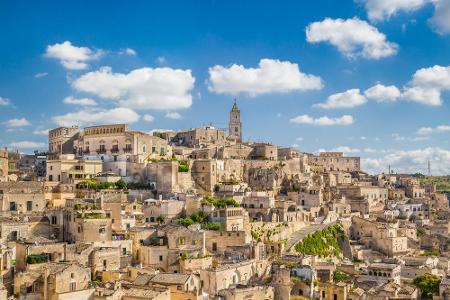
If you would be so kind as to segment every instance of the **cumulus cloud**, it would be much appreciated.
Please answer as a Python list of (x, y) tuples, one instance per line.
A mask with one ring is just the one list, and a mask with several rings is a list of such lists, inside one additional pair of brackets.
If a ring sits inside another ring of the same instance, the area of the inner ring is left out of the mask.
[(403, 94), (403, 99), (433, 106), (438, 106), (442, 105), (441, 93), (444, 91), (450, 91), (450, 66), (445, 67), (443, 66), (436, 65), (428, 68), (423, 68), (416, 71), (412, 79), (406, 88)]
[(291, 119), (290, 120), (291, 123), (302, 124), (306, 124), (318, 126), (337, 126), (349, 125), (353, 124), (354, 121), (352, 116), (348, 115), (343, 115), (342, 117), (332, 118), (325, 116), (317, 118), (314, 118), (308, 115), (301, 115)]
[(60, 126), (85, 125), (102, 123), (106, 124), (114, 122), (115, 123), (133, 123), (138, 121), (140, 117), (136, 112), (129, 108), (120, 107), (107, 110), (100, 110), (90, 109), (82, 110), (75, 112), (68, 113), (63, 115), (54, 116), (52, 119), (53, 122)]
[(11, 103), (10, 99), (6, 98), (0, 97), (0, 106), (7, 106), (11, 104)]
[(344, 55), (351, 58), (362, 57), (368, 59), (378, 59), (395, 55), (398, 51), (398, 45), (387, 40), (386, 36), (373, 26), (362, 20), (355, 18), (351, 19), (335, 19), (327, 18), (322, 21), (310, 24), (306, 29), (306, 38), (309, 43), (317, 43), (326, 42), (336, 47)]
[(375, 174), (383, 172), (387, 172), (389, 164), (391, 166), (391, 170), (398, 173), (413, 173), (420, 172), (425, 174), (427, 173), (428, 161), (430, 161), (431, 169), (433, 175), (446, 175), (450, 174), (450, 151), (445, 149), (430, 147), (426, 148), (406, 151), (396, 150), (387, 151), (387, 154), (377, 158), (362, 158), (362, 169), (370, 173)]
[(368, 101), (364, 96), (360, 94), (360, 89), (351, 89), (344, 92), (331, 95), (328, 97), (326, 102), (317, 104), (314, 106), (326, 109), (349, 108), (351, 108), (362, 105)]
[(355, 1), (363, 4), (367, 12), (370, 21), (375, 22), (382, 21), (390, 18), (401, 12), (413, 12), (429, 4), (434, 4), (434, 15), (428, 20), (431, 26), (438, 34), (446, 34), (450, 33), (450, 2), (446, 0), (355, 0)]
[(9, 144), (9, 147), (21, 149), (29, 149), (33, 148), (35, 149), (39, 148), (43, 148), (47, 146), (47, 143), (28, 141), (19, 141), (17, 142), (13, 142)]
[(66, 104), (74, 105), (87, 106), (96, 106), (97, 104), (95, 100), (88, 98), (76, 98), (72, 96), (68, 96), (62, 101)]
[(195, 79), (192, 75), (190, 70), (186, 70), (166, 68), (144, 68), (136, 69), (128, 73), (113, 73), (111, 67), (104, 67), (96, 71), (86, 73), (72, 82), (72, 87), (78, 91), (89, 93), (97, 96), (101, 98), (118, 102), (120, 106), (143, 109), (181, 109), (190, 107), (192, 103), (192, 98), (191, 91), (194, 85)]
[(430, 23), (437, 33), (441, 34), (446, 34), (450, 33), (450, 2), (448, 1), (442, 0), (440, 1), (435, 1), (435, 12), (433, 16), (430, 20)]
[(88, 62), (94, 60), (98, 59), (105, 53), (101, 50), (93, 50), (87, 47), (80, 47), (74, 46), (70, 41), (66, 41), (62, 43), (57, 43), (53, 45), (48, 45), (45, 53), (45, 57), (52, 58), (59, 60), (62, 65), (67, 69), (72, 70), (80, 70), (84, 69), (88, 66)]
[(407, 12), (411, 12), (416, 10), (422, 7), (426, 4), (432, 2), (431, 0), (355, 0), (358, 2), (363, 4), (368, 14), (368, 18), (372, 21), (381, 21), (387, 19), (401, 11)]
[(429, 135), (433, 133), (437, 133), (450, 132), (450, 125), (440, 125), (433, 128), (434, 127), (424, 127), (420, 128), (417, 132), (418, 135)]
[(147, 114), (145, 114), (142, 119), (143, 119), (143, 121), (149, 122), (153, 122), (155, 119), (155, 117), (151, 115)]
[(165, 117), (169, 119), (180, 119), (182, 118), (181, 114), (180, 114), (177, 112), (169, 112), (167, 113), (166, 113)]
[(231, 94), (246, 93), (252, 96), (256, 96), (262, 94), (277, 92), (288, 92), (312, 90), (320, 90), (323, 86), (321, 78), (313, 75), (302, 73), (298, 65), (287, 61), (282, 61), (274, 59), (261, 59), (257, 68), (246, 68), (245, 66), (236, 64), (226, 67), (219, 65), (209, 68), (209, 74), (208, 87), (210, 91), (221, 94), (226, 93)]
[(38, 135), (48, 135), (48, 132), (52, 129), (35, 129), (33, 132), (33, 134)]
[(4, 124), (8, 127), (13, 128), (27, 126), (31, 125), (31, 123), (25, 118), (14, 118), (4, 122)]
[(385, 86), (381, 84), (378, 84), (364, 91), (364, 95), (369, 99), (374, 100), (378, 102), (393, 102), (399, 99), (401, 95), (401, 93), (399, 89), (395, 86), (391, 85), (392, 86)]

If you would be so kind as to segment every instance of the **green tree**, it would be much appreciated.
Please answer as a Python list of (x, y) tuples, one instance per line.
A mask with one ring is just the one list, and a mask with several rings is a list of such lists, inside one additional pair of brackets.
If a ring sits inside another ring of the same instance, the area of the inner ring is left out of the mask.
[(427, 273), (425, 274), (414, 278), (413, 283), (421, 292), (423, 297), (425, 297), (431, 299), (433, 295), (438, 295), (439, 293), (439, 287), (441, 280), (439, 276)]
[(119, 189), (123, 190), (127, 188), (127, 183), (121, 179), (116, 182), (115, 183), (116, 188)]
[(161, 224), (165, 222), (166, 218), (166, 216), (160, 215), (159, 215), (156, 220), (157, 220), (157, 222)]

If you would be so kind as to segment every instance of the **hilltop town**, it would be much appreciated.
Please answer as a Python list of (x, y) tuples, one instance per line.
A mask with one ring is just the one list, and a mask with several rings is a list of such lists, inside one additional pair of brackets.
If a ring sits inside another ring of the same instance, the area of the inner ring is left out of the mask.
[(240, 110), (236, 101), (230, 110), (228, 131), (210, 126), (180, 131), (166, 131), (147, 133), (131, 129), (127, 124), (111, 124), (81, 128), (75, 126), (54, 128), (48, 132), (48, 152), (23, 154), (6, 149), (0, 151), (0, 268), (1, 272), (0, 299), (55, 299), (132, 300), (145, 299), (168, 300), (223, 299), (227, 300), (296, 299), (348, 300), (450, 298), (450, 212), (448, 195), (438, 191), (432, 182), (425, 182), (416, 174), (368, 174), (362, 169), (359, 157), (349, 157), (339, 152), (305, 153), (291, 147), (282, 147), (266, 142), (244, 142)]

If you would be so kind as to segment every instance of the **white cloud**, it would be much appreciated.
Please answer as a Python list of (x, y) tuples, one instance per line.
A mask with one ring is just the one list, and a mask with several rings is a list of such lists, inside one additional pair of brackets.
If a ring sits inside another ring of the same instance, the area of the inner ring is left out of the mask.
[(301, 137), (299, 137), (295, 140), (299, 141), (303, 141), (303, 138)]
[(441, 106), (442, 104), (441, 94), (439, 90), (435, 89), (431, 89), (419, 87), (406, 88), (402, 96), (404, 100), (415, 102), (426, 105), (435, 106)]
[(38, 135), (48, 135), (48, 132), (52, 129), (37, 129), (33, 131), (33, 134)]
[(411, 12), (416, 10), (422, 7), (426, 4), (432, 2), (431, 0), (355, 0), (363, 4), (364, 4), (366, 10), (369, 18), (372, 21), (381, 21), (387, 19), (401, 11), (407, 12)]
[(290, 120), (291, 123), (302, 124), (306, 124), (318, 126), (328, 126), (345, 125), (349, 125), (353, 124), (354, 121), (352, 116), (348, 115), (344, 115), (341, 117), (335, 118), (331, 118), (327, 116), (320, 117), (318, 118), (314, 118), (308, 115), (301, 115), (291, 119)]
[(33, 149), (40, 148), (44, 148), (48, 145), (46, 143), (29, 141), (19, 141), (17, 142), (13, 142), (9, 144), (9, 147), (21, 149), (26, 149), (35, 148)]
[(396, 141), (404, 141), (415, 142), (420, 141), (427, 140), (430, 138), (425, 136), (408, 137), (400, 135), (396, 133), (394, 133), (393, 135), (392, 133), (392, 138)]
[(351, 89), (344, 92), (330, 95), (325, 103), (321, 103), (314, 105), (314, 106), (326, 109), (347, 108), (351, 108), (362, 105), (368, 101), (364, 96), (360, 94), (360, 89)]
[(74, 105), (87, 106), (96, 106), (97, 104), (95, 100), (88, 98), (75, 98), (72, 96), (68, 96), (62, 101), (66, 104)]
[(37, 73), (33, 76), (36, 78), (41, 78), (46, 76), (49, 74), (46, 72), (39, 72), (41, 73)]
[(261, 59), (257, 68), (246, 68), (245, 66), (236, 64), (226, 67), (219, 65), (209, 68), (209, 74), (208, 87), (210, 91), (217, 93), (226, 93), (230, 94), (247, 93), (252, 96), (256, 96), (261, 94), (277, 92), (287, 92), (311, 90), (320, 90), (323, 86), (321, 78), (313, 75), (302, 73), (298, 65), (294, 63), (272, 59)]
[(341, 53), (350, 58), (363, 57), (367, 59), (378, 59), (395, 55), (398, 50), (398, 45), (387, 40), (386, 36), (377, 29), (366, 22), (355, 17), (355, 18), (346, 20), (340, 19), (333, 19), (327, 18), (320, 22), (315, 22), (307, 26), (306, 31), (306, 35), (308, 43), (314, 43), (327, 42), (336, 47)]
[(413, 12), (423, 7), (428, 4), (434, 4), (434, 15), (428, 20), (431, 26), (438, 34), (446, 34), (450, 33), (450, 2), (446, 0), (355, 0), (355, 1), (363, 4), (367, 12), (369, 19), (374, 22), (386, 20), (400, 12)]
[(134, 49), (130, 48), (126, 48), (124, 51), (124, 53), (130, 56), (136, 56), (137, 54), (137, 53)]
[(439, 125), (434, 128), (430, 127), (424, 127), (420, 128), (417, 132), (418, 135), (428, 135), (433, 133), (437, 133), (450, 132), (450, 125)]
[(426, 174), (428, 173), (427, 169), (428, 161), (430, 161), (431, 169), (433, 175), (448, 175), (450, 172), (450, 151), (445, 149), (428, 147), (430, 148), (426, 148), (406, 151), (389, 150), (388, 153), (379, 158), (370, 158), (362, 159), (363, 170), (367, 171), (370, 173), (375, 174), (388, 171), (388, 166), (390, 165), (393, 171), (399, 173), (413, 173), (420, 172)]
[(166, 113), (165, 117), (171, 119), (180, 119), (182, 118), (181, 114), (180, 114), (177, 112), (169, 112), (167, 113)]
[(64, 115), (55, 116), (52, 118), (53, 122), (60, 126), (65, 126), (95, 124), (104, 123), (102, 124), (117, 123), (133, 123), (139, 121), (139, 116), (136, 112), (129, 108), (120, 107), (107, 110), (99, 110), (93, 109), (81, 110), (76, 112), (68, 113)]
[(119, 73), (113, 73), (110, 67), (104, 67), (96, 71), (87, 73), (72, 82), (72, 87), (79, 91), (90, 93), (102, 98), (118, 102), (120, 106), (143, 109), (181, 109), (190, 107), (192, 103), (192, 96), (190, 92), (193, 88), (195, 80), (191, 73), (191, 70), (186, 70), (166, 68), (144, 68), (136, 69), (127, 74)]
[(151, 115), (147, 114), (146, 113), (143, 117), (143, 121), (149, 122), (153, 122), (155, 119), (155, 117)]
[(430, 23), (435, 30), (440, 34), (446, 34), (450, 33), (450, 1), (441, 0), (439, 1), (435, 1), (435, 12), (433, 16), (430, 20)]
[(70, 41), (66, 41), (62, 43), (57, 43), (53, 45), (48, 45), (46, 50), (45, 57), (51, 58), (58, 59), (63, 66), (67, 69), (72, 70), (79, 70), (84, 69), (88, 66), (88, 62), (94, 60), (98, 59), (105, 53), (101, 50), (93, 50), (87, 47), (80, 47), (74, 46)]
[(19, 127), (28, 126), (32, 124), (25, 118), (15, 118), (4, 122), (4, 124), (8, 127), (15, 127), (13, 128)]
[(390, 86), (386, 86), (379, 84), (376, 85), (364, 91), (364, 95), (369, 99), (374, 100), (378, 102), (393, 102), (397, 100), (401, 96), (401, 92), (400, 91), (397, 87), (392, 85)]
[(7, 106), (11, 104), (11, 103), (10, 99), (6, 98), (0, 97), (0, 106)]
[(403, 96), (404, 100), (412, 101), (428, 105), (437, 106), (442, 105), (441, 91), (450, 91), (450, 66), (445, 67), (436, 65), (428, 68), (423, 68), (416, 71), (412, 79), (409, 84), (405, 89)]
[(372, 148), (365, 148), (364, 151), (366, 153), (375, 153), (378, 151), (376, 149)]
[(161, 65), (165, 64), (166, 62), (166, 58), (164, 56), (160, 56), (156, 58), (156, 63), (157, 63)]
[(335, 147), (329, 150), (323, 151), (323, 149), (320, 149), (319, 153), (322, 152), (342, 152), (345, 154), (359, 153), (360, 151), (360, 149), (356, 148), (352, 148), (348, 146), (337, 146), (339, 147)]

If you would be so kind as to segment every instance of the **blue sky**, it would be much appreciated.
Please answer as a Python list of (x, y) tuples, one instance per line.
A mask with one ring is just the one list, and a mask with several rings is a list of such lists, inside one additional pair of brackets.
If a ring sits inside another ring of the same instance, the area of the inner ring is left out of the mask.
[(256, 141), (267, 141), (286, 146), (293, 145), (302, 151), (338, 150), (363, 157), (363, 167), (372, 172), (384, 171), (390, 163), (398, 172), (426, 171), (427, 160), (431, 160), (433, 174), (450, 174), (450, 111), (448, 99), (450, 95), (450, 4), (445, 0), (398, 1), (394, 0), (318, 1), (136, 1), (132, 3), (119, 1), (39, 1), (0, 1), (0, 128), (0, 145), (19, 148), (23, 153), (45, 148), (46, 129), (74, 123), (84, 126), (122, 121), (129, 122), (132, 128), (147, 131), (155, 129), (180, 129), (201, 126), (212, 122), (215, 126), (226, 128), (229, 110), (235, 96), (242, 113), (244, 138)]

